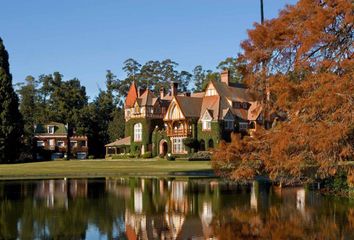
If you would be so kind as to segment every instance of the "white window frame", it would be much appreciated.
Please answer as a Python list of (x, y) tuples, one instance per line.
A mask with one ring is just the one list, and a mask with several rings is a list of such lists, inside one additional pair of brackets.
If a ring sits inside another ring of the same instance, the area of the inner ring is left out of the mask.
[(44, 147), (45, 145), (44, 141), (40, 140), (41, 141), (37, 141), (37, 147)]
[(76, 141), (70, 141), (70, 147), (72, 147), (73, 148), (78, 146), (78, 142)]
[[(65, 142), (61, 140), (58, 140), (56, 143), (57, 146), (60, 147), (65, 147)], [(60, 145), (61, 144), (63, 145)]]
[(176, 138), (172, 138), (172, 152), (176, 154), (181, 154), (185, 153), (185, 149), (183, 141), (184, 137), (174, 137)]
[(51, 125), (47, 127), (47, 130), (49, 134), (54, 134), (55, 130), (55, 126), (51, 126)]
[(142, 140), (142, 124), (140, 123), (135, 123), (133, 129), (134, 127), (134, 141), (137, 142), (141, 142)]
[(209, 88), (208, 90), (207, 88), (206, 96), (213, 96), (217, 95), (216, 92), (216, 90), (211, 88)]
[(211, 120), (202, 120), (202, 130), (205, 131), (210, 131), (211, 129)]

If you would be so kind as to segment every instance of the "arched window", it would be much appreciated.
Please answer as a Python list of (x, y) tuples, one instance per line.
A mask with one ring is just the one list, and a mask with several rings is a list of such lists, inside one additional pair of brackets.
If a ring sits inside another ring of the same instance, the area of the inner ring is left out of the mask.
[(214, 143), (212, 139), (211, 138), (208, 142), (208, 148), (214, 148)]
[(200, 149), (198, 150), (202, 151), (205, 151), (205, 141), (204, 140), (200, 140)]
[(135, 142), (140, 141), (142, 141), (142, 124), (140, 123), (138, 123), (134, 125), (134, 140)]

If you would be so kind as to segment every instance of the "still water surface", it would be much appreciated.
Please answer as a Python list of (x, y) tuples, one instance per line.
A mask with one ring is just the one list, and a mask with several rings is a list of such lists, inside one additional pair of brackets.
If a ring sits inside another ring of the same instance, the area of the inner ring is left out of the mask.
[(8, 181), (0, 182), (0, 239), (354, 239), (354, 203), (347, 199), (321, 196), (320, 194), (299, 188), (283, 189), (274, 189), (267, 185), (255, 182), (252, 187), (243, 187), (213, 179), (144, 178), (116, 178), (118, 179), (60, 180), (19, 181)]

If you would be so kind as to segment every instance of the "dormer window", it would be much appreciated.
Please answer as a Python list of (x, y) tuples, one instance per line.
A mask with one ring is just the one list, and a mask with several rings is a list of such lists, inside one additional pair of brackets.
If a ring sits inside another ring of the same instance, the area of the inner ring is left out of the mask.
[(245, 102), (243, 103), (242, 104), (243, 109), (248, 109), (248, 104)]
[(241, 103), (239, 102), (232, 102), (232, 107), (237, 109), (241, 108)]
[(54, 134), (55, 128), (54, 126), (48, 126), (48, 130), (47, 128), (49, 134)]

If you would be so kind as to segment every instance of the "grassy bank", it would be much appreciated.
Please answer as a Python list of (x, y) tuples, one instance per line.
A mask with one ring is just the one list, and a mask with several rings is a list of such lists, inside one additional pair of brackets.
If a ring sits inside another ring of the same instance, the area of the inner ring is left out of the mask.
[(135, 159), (133, 160), (83, 160), (61, 161), (39, 162), (35, 163), (9, 164), (0, 165), (0, 180), (13, 179), (29, 179), (52, 178), (62, 178), (66, 177), (71, 178), (79, 177), (81, 178), (115, 176), (209, 176), (213, 174), (211, 168), (210, 162), (199, 162), (177, 161), (158, 160), (154, 159), (150, 160)]

